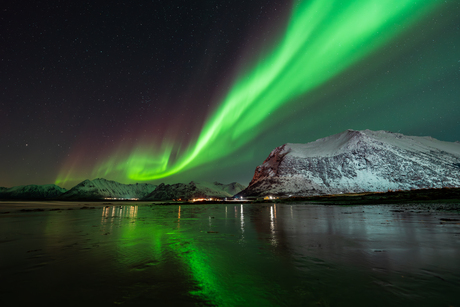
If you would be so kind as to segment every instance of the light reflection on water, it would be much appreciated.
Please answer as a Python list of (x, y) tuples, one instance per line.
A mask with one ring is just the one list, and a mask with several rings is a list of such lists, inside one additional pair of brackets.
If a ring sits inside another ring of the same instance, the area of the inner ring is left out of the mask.
[[(0, 256), (0, 270), (3, 280), (10, 281), (0, 288), (1, 297), (10, 299), (16, 305), (45, 300), (51, 304), (63, 304), (67, 306), (124, 304), (140, 306), (153, 303), (183, 305), (249, 306), (255, 305), (382, 306), (458, 306), (460, 299), (457, 290), (460, 285), (460, 220), (459, 213), (428, 210), (423, 205), (395, 210), (395, 206), (335, 206), (267, 204), (239, 204), (235, 205), (107, 206), (91, 210), (77, 210), (56, 212), (21, 213), (2, 216), (0, 226)], [(31, 295), (20, 295), (26, 287)]]

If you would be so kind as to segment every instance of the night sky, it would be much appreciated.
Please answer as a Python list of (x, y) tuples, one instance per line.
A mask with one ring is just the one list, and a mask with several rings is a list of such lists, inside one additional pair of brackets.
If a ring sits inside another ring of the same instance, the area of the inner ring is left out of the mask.
[(274, 148), (285, 143), (305, 143), (349, 129), (387, 130), (408, 135), (428, 135), (444, 141), (460, 141), (460, 2), (456, 0), (335, 0), (281, 1), (275, 0), (189, 1), (9, 1), (0, 8), (0, 186), (53, 183), (69, 188), (83, 180), (101, 177), (125, 183), (141, 182), (166, 183), (210, 181), (250, 183), (255, 169)]

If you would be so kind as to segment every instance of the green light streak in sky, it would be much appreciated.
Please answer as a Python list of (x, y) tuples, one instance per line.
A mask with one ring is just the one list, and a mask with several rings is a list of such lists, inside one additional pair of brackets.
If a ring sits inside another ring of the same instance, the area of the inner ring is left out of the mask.
[[(153, 180), (163, 178), (228, 156), (259, 136), (264, 130), (276, 123), (277, 117), (275, 112), (293, 100), (309, 92), (366, 57), (406, 30), (408, 26), (419, 20), (439, 2), (435, 0), (356, 0), (352, 1), (324, 0), (296, 1), (283, 38), (267, 57), (257, 62), (250, 71), (238, 79), (215, 112), (205, 123), (195, 143), (182, 152), (174, 152), (172, 142), (162, 144), (158, 150), (146, 150), (141, 147), (136, 148), (127, 156), (113, 155), (110, 159), (96, 167), (93, 176), (119, 175), (132, 180)], [(63, 173), (56, 182), (63, 182), (70, 177), (68, 173)], [(306, 98), (302, 103), (303, 107), (309, 103)], [(170, 159), (172, 153), (176, 154), (174, 159)]]

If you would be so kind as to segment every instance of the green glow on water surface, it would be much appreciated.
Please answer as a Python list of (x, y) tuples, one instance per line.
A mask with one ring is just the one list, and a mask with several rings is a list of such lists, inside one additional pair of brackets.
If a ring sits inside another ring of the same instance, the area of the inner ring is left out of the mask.
[[(257, 233), (250, 224), (244, 224), (243, 207), (240, 205), (236, 206), (238, 213), (233, 217), (233, 206), (229, 206), (232, 213), (231, 219), (227, 220), (233, 225), (224, 228), (228, 233), (223, 232), (223, 224), (225, 207), (221, 207), (217, 212), (214, 208), (213, 214), (217, 213), (215, 223), (219, 231), (210, 234), (206, 231), (210, 226), (207, 222), (208, 211), (201, 208), (196, 209), (192, 207), (183, 208), (175, 206), (170, 207), (166, 210), (156, 209), (153, 214), (145, 215), (151, 209), (147, 207), (141, 207), (139, 211), (143, 211), (142, 217), (138, 217), (138, 207), (129, 207), (104, 209), (102, 223), (105, 227), (102, 232), (116, 233), (116, 228), (120, 228), (121, 233), (117, 254), (117, 259), (120, 264), (135, 271), (152, 270), (160, 270), (174, 263), (174, 272), (181, 272), (189, 283), (189, 294), (192, 298), (206, 301), (219, 306), (251, 306), (259, 304), (266, 306), (274, 306), (279, 291), (273, 289), (273, 282), (269, 277), (274, 268), (267, 271), (268, 275), (264, 277), (259, 271), (264, 269), (264, 265), (271, 265), (275, 259), (270, 258), (255, 266), (253, 256), (261, 254), (260, 246), (261, 242), (252, 246), (240, 245), (248, 240), (257, 240)], [(190, 227), (197, 224), (197, 219), (202, 221), (196, 229)], [(177, 214), (177, 220), (171, 217)], [(246, 257), (246, 262), (240, 261)], [(271, 293), (266, 292), (271, 287)]]

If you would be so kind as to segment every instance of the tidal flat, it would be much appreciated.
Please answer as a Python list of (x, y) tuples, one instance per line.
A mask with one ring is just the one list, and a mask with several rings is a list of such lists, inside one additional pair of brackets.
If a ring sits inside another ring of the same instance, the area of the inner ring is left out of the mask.
[(184, 205), (174, 204), (166, 206), (147, 203), (0, 202), (0, 270), (1, 274), (0, 301), (2, 306), (21, 306), (43, 304), (50, 306), (171, 306), (460, 306), (460, 204), (412, 204), (355, 206), (323, 205), (308, 203), (273, 204), (268, 203), (254, 204), (245, 203)]

